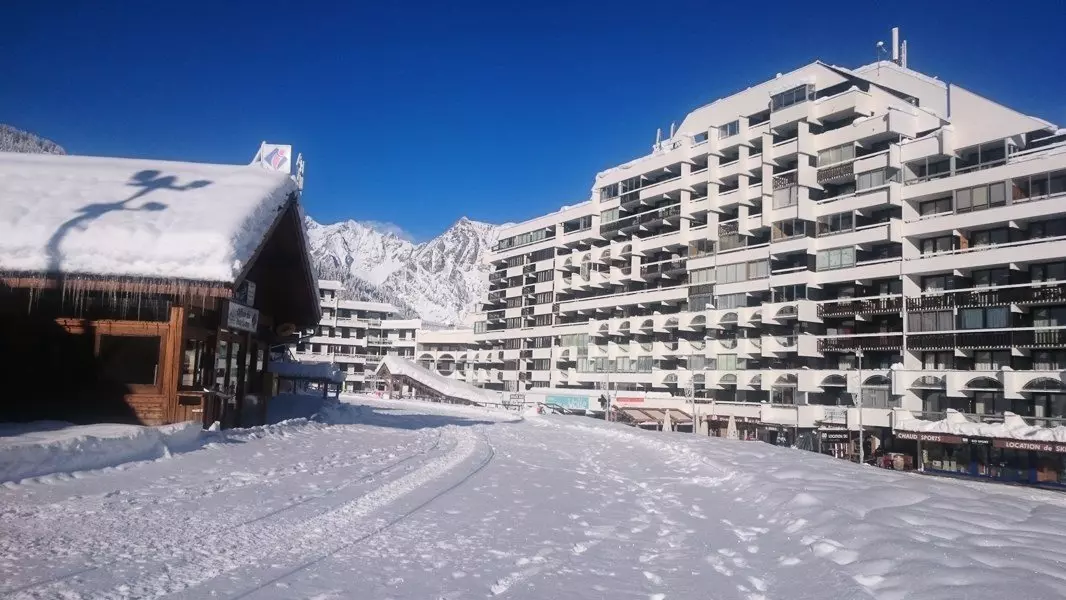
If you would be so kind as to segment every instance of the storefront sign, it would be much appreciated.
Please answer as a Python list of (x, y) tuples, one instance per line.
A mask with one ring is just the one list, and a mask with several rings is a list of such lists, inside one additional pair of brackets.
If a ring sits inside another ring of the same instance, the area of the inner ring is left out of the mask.
[(525, 398), (525, 394), (519, 393), (511, 393), (509, 397), (512, 400), (524, 400)]
[(778, 424), (764, 423), (759, 423), (758, 425), (763, 428), (769, 431), (779, 431), (777, 432), (785, 431), (792, 428), (791, 427)]
[(901, 431), (896, 431), (894, 435), (897, 439), (906, 440), (918, 440), (926, 442), (952, 444), (959, 444), (963, 442), (963, 437), (947, 434), (936, 433)]
[(993, 440), (993, 446), (997, 448), (1016, 450), (1062, 453), (1066, 453), (1066, 443), (1017, 440), (998, 439)]
[(586, 396), (572, 396), (550, 395), (546, 399), (545, 404), (556, 405), (563, 408), (579, 410), (589, 410), (590, 398)]
[(989, 438), (966, 438), (962, 438), (962, 442), (968, 444), (972, 446), (991, 446), (993, 440)]
[(620, 404), (639, 404), (644, 402), (644, 398), (640, 397), (619, 397), (614, 400)]
[(823, 441), (831, 443), (847, 442), (851, 440), (852, 436), (850, 431), (845, 430), (833, 430), (829, 431), (821, 431), (820, 436)]
[(258, 310), (230, 301), (228, 305), (226, 324), (227, 329), (243, 331), (255, 333), (258, 328), (259, 311)]

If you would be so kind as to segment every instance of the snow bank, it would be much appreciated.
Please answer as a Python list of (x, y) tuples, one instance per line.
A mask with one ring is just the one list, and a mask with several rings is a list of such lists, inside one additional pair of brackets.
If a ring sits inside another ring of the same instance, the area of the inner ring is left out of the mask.
[(1046, 427), (1031, 426), (1023, 418), (1012, 412), (1004, 412), (1004, 419), (1002, 423), (979, 423), (970, 421), (961, 413), (953, 409), (947, 409), (945, 420), (929, 421), (916, 418), (908, 411), (898, 409), (895, 413), (895, 429), (906, 431), (942, 433), (966, 437), (979, 437), (1050, 442), (1066, 442), (1066, 426)]
[(252, 256), (295, 186), (288, 175), (255, 167), (77, 156), (0, 153), (0, 271), (19, 272), (57, 271), (76, 274), (196, 280), (232, 283)]
[(0, 482), (15, 481), (38, 476), (103, 468), (133, 461), (156, 459), (177, 452), (187, 451), (198, 447), (202, 433), (202, 426), (194, 421), (157, 427), (147, 427), (134, 425), (102, 424), (79, 426), (53, 422), (3, 425), (0, 436)]
[(395, 375), (402, 375), (410, 378), (429, 388), (434, 390), (446, 396), (479, 404), (501, 404), (501, 396), (497, 393), (482, 389), (461, 381), (442, 376), (404, 358), (389, 355), (381, 361), (376, 373), (380, 374), (384, 369)]

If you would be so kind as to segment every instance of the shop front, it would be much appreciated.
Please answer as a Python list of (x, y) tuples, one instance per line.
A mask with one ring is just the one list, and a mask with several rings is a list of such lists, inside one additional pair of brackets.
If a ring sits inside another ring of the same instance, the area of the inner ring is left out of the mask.
[[(759, 440), (759, 435), (758, 427), (759, 423), (758, 417), (741, 417), (717, 414), (707, 416), (709, 436), (745, 440)], [(732, 426), (729, 424), (732, 418)]]
[(936, 433), (896, 431), (894, 449), (902, 450), (908, 444), (912, 449), (920, 470), (934, 474), (971, 477), (1003, 482), (1066, 488), (1066, 443), (962, 436)]

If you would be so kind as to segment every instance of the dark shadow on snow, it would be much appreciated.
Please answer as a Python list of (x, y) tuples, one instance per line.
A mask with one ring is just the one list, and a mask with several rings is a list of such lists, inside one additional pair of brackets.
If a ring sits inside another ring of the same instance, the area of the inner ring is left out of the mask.
[(73, 230), (85, 230), (92, 222), (109, 213), (121, 211), (161, 211), (167, 209), (167, 205), (156, 202), (148, 202), (136, 207), (129, 207), (130, 203), (152, 192), (163, 189), (178, 191), (184, 191), (206, 187), (213, 182), (205, 180), (198, 180), (177, 186), (177, 178), (172, 175), (160, 176), (161, 172), (157, 170), (142, 170), (132, 175), (127, 186), (140, 188), (126, 199), (114, 202), (88, 204), (78, 209), (76, 215), (65, 222), (53, 233), (46, 247), (48, 255), (48, 274), (61, 274), (61, 255), (60, 248), (65, 237)]

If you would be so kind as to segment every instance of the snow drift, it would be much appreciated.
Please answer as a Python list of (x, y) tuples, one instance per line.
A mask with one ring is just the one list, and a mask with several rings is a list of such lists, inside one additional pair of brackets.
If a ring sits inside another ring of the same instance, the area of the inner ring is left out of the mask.
[(79, 426), (53, 422), (38, 422), (34, 423), (4, 425), (0, 433), (0, 482), (17, 481), (27, 478), (110, 467), (133, 461), (157, 459), (173, 453), (191, 450), (199, 446), (203, 431), (200, 423), (188, 422), (156, 427), (114, 424), (102, 424)]

